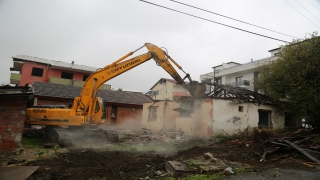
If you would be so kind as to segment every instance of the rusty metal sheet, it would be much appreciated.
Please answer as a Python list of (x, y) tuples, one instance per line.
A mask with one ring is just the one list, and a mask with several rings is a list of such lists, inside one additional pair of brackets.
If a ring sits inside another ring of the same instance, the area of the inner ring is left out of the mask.
[(282, 140), (284, 141), (289, 144), (289, 145), (293, 147), (299, 151), (310, 159), (319, 164), (320, 166), (320, 161), (307, 152), (305, 151), (304, 150), (293, 143), (287, 140)]
[(11, 167), (0, 167), (0, 179), (3, 180), (24, 180), (27, 178), (39, 168), (39, 166), (15, 166)]

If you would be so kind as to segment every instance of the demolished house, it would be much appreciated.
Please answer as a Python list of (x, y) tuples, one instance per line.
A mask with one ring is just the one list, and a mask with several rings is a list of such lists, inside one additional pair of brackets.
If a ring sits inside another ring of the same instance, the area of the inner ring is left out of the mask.
[(212, 87), (212, 91), (209, 92), (206, 99), (194, 99), (190, 97), (183, 97), (178, 100), (156, 100), (150, 103), (144, 103), (142, 121), (143, 127), (153, 130), (162, 130), (183, 131), (185, 135), (193, 136), (208, 137), (218, 134), (223, 133), (231, 134), (253, 129), (258, 127), (271, 128), (275, 130), (284, 128), (285, 120), (285, 112), (270, 98), (261, 94), (241, 88), (228, 85), (211, 84), (207, 83)]
[(0, 154), (3, 152), (16, 152), (18, 153), (23, 150), (21, 143), (21, 139), (25, 123), (26, 109), (31, 99), (33, 93), (31, 91), (29, 87), (20, 87), (2, 86), (0, 89)]
[[(97, 97), (102, 97), (104, 101), (107, 113), (107, 120), (106, 124), (111, 125), (118, 125), (126, 123), (132, 123), (137, 126), (141, 125), (142, 107), (143, 103), (151, 102), (152, 100), (147, 96), (142, 93), (137, 92), (115, 91), (107, 90), (103, 89), (99, 89), (97, 93)], [(67, 85), (51, 83), (39, 82), (33, 82), (34, 100), (34, 105), (43, 105), (58, 104), (65, 105), (67, 108), (73, 101), (74, 97), (79, 96), (83, 87), (78, 87)]]

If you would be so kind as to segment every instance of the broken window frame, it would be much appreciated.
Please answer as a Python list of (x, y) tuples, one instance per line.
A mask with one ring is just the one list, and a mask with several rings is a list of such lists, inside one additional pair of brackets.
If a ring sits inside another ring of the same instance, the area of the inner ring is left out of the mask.
[(147, 109), (149, 109), (148, 114), (148, 121), (156, 121), (157, 119), (157, 110), (159, 106), (151, 106)]

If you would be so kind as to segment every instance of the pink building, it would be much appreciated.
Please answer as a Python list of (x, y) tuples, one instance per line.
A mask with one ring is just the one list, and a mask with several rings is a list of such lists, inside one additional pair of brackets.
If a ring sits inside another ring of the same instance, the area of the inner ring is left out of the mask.
[[(83, 86), (84, 82), (89, 76), (93, 72), (97, 70), (98, 68), (81, 65), (75, 64), (74, 61), (68, 63), (64, 62), (45, 59), (34, 57), (22, 55), (17, 55), (12, 57), (13, 59), (13, 68), (10, 68), (11, 71), (18, 71), (19, 74), (15, 73), (11, 73), (10, 82), (11, 84), (15, 84), (20, 86), (24, 86), (28, 84), (33, 84), (34, 81), (41, 82), (46, 82), (62, 84), (79, 86)], [(112, 87), (109, 85), (105, 85), (102, 89), (109, 89)]]

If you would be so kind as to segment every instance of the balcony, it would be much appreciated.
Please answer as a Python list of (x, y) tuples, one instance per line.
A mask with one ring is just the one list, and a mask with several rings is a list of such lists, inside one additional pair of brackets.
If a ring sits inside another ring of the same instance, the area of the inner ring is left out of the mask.
[(10, 84), (14, 84), (19, 85), (20, 84), (21, 74), (19, 74), (11, 73), (10, 80)]
[(250, 81), (248, 80), (240, 80), (242, 81), (238, 81), (230, 83), (226, 83), (225, 85), (227, 85), (235, 87), (246, 87), (250, 86)]
[[(74, 86), (83, 87), (85, 83), (85, 81), (73, 80), (69, 79), (59, 78), (51, 77), (49, 80), (50, 83), (62, 84), (66, 85), (70, 85)], [(107, 84), (102, 84), (104, 85), (101, 85), (99, 89), (105, 89), (109, 90), (111, 89), (111, 85)]]

